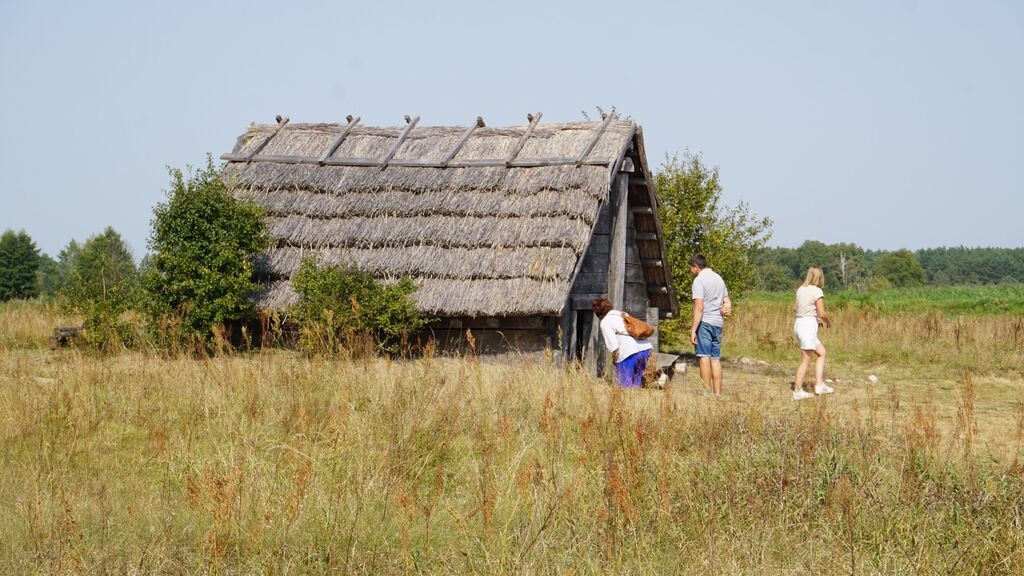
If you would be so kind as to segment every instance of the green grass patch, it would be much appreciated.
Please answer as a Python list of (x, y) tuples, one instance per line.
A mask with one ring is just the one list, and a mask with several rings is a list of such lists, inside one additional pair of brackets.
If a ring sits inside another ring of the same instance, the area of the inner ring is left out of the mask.
[[(1013, 315), (1024, 314), (1024, 285), (980, 285), (976, 286), (961, 286), (898, 288), (867, 292), (842, 291), (830, 293), (826, 288), (826, 301), (829, 307), (835, 309), (865, 309), (882, 314), (925, 313), (931, 312), (952, 315)], [(789, 292), (753, 292), (744, 300), (754, 303), (779, 304), (792, 305), (793, 295)]]

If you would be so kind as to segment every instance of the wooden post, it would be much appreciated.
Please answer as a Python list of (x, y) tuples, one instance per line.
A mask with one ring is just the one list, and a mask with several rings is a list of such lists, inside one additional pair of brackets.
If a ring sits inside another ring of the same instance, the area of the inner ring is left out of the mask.
[(600, 320), (597, 316), (592, 314), (592, 319), (590, 329), (589, 345), (590, 350), (588, 366), (599, 377), (603, 377), (607, 352), (600, 329)]
[(576, 358), (575, 337), (576, 339), (576, 313), (571, 304), (571, 296), (564, 307), (559, 320), (560, 338), (561, 336), (560, 348), (563, 365), (569, 366)]
[(632, 162), (624, 162), (622, 166), (623, 171), (618, 175), (612, 190), (613, 202), (611, 208), (613, 216), (609, 261), (608, 284), (609, 300), (614, 309), (621, 310), (624, 302), (626, 251), (626, 239), (628, 211), (628, 176), (627, 169), (631, 171), (633, 167)]
[(655, 330), (653, 335), (648, 339), (653, 347), (653, 352), (657, 353), (659, 350), (659, 307), (649, 307), (647, 310), (647, 316), (646, 320)]

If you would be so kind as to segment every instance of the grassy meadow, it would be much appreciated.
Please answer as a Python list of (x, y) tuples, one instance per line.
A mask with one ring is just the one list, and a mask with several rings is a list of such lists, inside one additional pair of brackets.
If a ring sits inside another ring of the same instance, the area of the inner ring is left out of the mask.
[(823, 334), (835, 395), (796, 404), (788, 399), (795, 362), (788, 297), (754, 295), (740, 303), (726, 328), (725, 399), (705, 398), (692, 369), (665, 389), (625, 393), (585, 374), (541, 364), (495, 365), (472, 358), (329, 360), (278, 350), (195, 358), (135, 350), (107, 355), (45, 347), (51, 327), (65, 321), (54, 307), (25, 303), (0, 304), (0, 574), (307, 574), (471, 573), (586, 574), (1018, 574), (1024, 572), (1024, 359), (1019, 291), (1004, 309), (971, 306), (944, 294), (947, 305), (919, 304), (932, 296), (923, 292), (867, 302), (828, 300), (836, 325)]

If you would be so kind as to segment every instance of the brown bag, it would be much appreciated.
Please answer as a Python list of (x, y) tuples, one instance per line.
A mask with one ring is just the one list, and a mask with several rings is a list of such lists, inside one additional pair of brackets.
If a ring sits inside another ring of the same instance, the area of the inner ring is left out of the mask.
[(646, 339), (654, 334), (654, 328), (649, 324), (624, 312), (621, 313), (627, 332), (635, 339)]

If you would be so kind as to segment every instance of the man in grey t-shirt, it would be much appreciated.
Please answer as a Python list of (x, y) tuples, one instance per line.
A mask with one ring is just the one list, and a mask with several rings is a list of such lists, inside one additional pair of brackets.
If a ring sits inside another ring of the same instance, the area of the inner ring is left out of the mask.
[(689, 260), (690, 270), (695, 277), (692, 284), (693, 320), (691, 331), (691, 339), (700, 362), (700, 375), (707, 389), (717, 397), (721, 395), (722, 379), (722, 369), (720, 360), (722, 329), (724, 325), (724, 318), (729, 316), (732, 308), (726, 285), (721, 277), (707, 266), (707, 259), (698, 253)]

